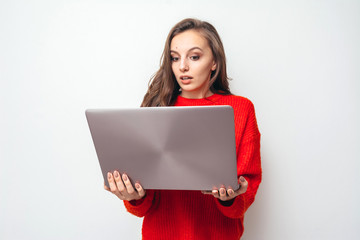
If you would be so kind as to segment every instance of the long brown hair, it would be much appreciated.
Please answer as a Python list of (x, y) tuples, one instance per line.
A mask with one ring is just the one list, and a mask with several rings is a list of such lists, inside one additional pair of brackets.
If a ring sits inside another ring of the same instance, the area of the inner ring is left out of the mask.
[(177, 97), (180, 93), (180, 87), (176, 80), (172, 70), (172, 64), (170, 50), (170, 46), (172, 39), (178, 34), (193, 29), (199, 31), (207, 40), (212, 52), (217, 68), (211, 73), (211, 77), (209, 82), (210, 90), (211, 92), (225, 95), (231, 94), (229, 87), (228, 79), (226, 69), (226, 58), (222, 42), (215, 28), (210, 23), (196, 19), (189, 18), (181, 21), (172, 28), (167, 38), (164, 50), (162, 54), (160, 68), (152, 77), (149, 82), (148, 90), (144, 97), (141, 107), (168, 106), (173, 105)]

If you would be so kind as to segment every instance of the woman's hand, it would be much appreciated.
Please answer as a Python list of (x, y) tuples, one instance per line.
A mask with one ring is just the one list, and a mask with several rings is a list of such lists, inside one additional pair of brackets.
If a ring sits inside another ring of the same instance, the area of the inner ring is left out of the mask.
[(203, 194), (210, 194), (219, 199), (222, 201), (228, 201), (233, 199), (239, 195), (244, 193), (247, 191), (248, 183), (244, 177), (240, 175), (239, 179), (240, 187), (239, 189), (235, 191), (230, 187), (227, 190), (225, 187), (221, 187), (218, 191), (218, 189), (214, 189), (211, 191), (202, 191)]
[(122, 200), (126, 200), (129, 201), (134, 200), (138, 200), (144, 197), (146, 192), (140, 184), (140, 183), (136, 182), (135, 185), (135, 189), (133, 186), (129, 178), (126, 174), (122, 174), (122, 176), (121, 177), (119, 171), (114, 171), (113, 174), (109, 171), (107, 176), (110, 188), (108, 188), (104, 183), (104, 186), (105, 190), (109, 191), (116, 195), (116, 196)]

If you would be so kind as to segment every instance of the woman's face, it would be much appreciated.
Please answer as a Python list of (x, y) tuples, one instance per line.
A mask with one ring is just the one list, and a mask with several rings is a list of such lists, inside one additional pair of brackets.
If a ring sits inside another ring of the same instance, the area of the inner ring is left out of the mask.
[(172, 70), (176, 78), (176, 79), (182, 90), (181, 96), (188, 98), (194, 98), (196, 99), (210, 96), (212, 94), (209, 88), (209, 83), (212, 71), (216, 69), (216, 64), (214, 60), (212, 52), (206, 39), (196, 30), (188, 30), (175, 36), (172, 40), (170, 45), (172, 64)]

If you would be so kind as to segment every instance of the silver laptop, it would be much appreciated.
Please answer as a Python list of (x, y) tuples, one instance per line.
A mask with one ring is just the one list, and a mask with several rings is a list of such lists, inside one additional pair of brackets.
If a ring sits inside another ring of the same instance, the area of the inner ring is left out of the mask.
[(145, 189), (204, 190), (211, 190), (215, 187), (230, 186), (234, 189), (238, 189), (234, 121), (233, 110), (231, 106), (193, 106), (189, 107), (157, 107), (114, 109), (86, 109), (86, 115), (105, 183), (107, 185), (107, 172), (117, 170), (121, 173), (127, 173), (132, 182), (139, 181)]

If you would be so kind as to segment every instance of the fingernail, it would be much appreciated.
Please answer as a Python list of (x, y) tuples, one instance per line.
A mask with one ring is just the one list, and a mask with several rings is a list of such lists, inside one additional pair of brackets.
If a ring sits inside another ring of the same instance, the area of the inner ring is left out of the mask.
[(241, 182), (245, 182), (245, 178), (242, 176), (241, 175), (240, 180)]
[(225, 194), (225, 190), (223, 189), (220, 190), (221, 194)]
[(119, 173), (116, 171), (114, 171), (114, 175), (116, 178), (119, 177)]
[(108, 178), (111, 179), (111, 174), (112, 173), (108, 172)]
[(213, 195), (214, 194), (218, 193), (218, 190), (212, 190)]
[(140, 185), (137, 183), (136, 182), (135, 187), (138, 189), (140, 189)]
[(123, 174), (123, 180), (126, 181), (127, 181), (127, 178), (126, 174)]
[(231, 195), (235, 192), (233, 190), (229, 190), (229, 194)]

